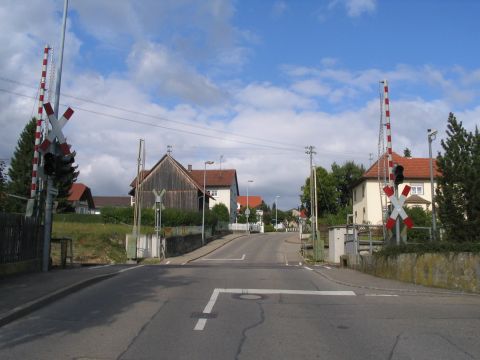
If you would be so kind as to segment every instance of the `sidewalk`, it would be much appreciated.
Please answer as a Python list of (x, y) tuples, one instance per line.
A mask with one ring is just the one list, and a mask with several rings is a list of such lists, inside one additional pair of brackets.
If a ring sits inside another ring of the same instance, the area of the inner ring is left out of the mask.
[[(45, 273), (33, 273), (14, 275), (0, 280), (0, 327), (68, 295), (98, 282), (114, 276), (125, 269), (136, 265), (123, 265), (119, 265), (69, 268), (70, 269), (55, 269)], [(182, 256), (166, 259), (160, 264), (185, 264), (208, 254), (231, 241), (245, 234), (230, 234), (212, 241), (203, 247)]]
[(241, 233), (237, 233), (224, 236), (222, 238), (214, 240), (210, 242), (204, 246), (195, 250), (191, 252), (180, 256), (168, 258), (164, 260), (162, 260), (161, 264), (176, 265), (183, 265), (190, 262), (207, 255), (212, 252), (228, 243), (233, 240), (246, 235), (247, 234)]

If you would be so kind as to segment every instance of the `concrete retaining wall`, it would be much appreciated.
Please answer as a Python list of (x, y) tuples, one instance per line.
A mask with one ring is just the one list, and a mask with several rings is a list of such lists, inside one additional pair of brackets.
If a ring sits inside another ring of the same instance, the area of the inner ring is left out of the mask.
[(460, 290), (471, 292), (480, 293), (480, 255), (469, 253), (451, 253), (445, 254), (429, 253), (424, 255), (410, 254), (401, 254), (396, 256), (384, 257), (372, 255), (343, 255), (341, 258), (342, 265), (376, 276), (408, 282), (426, 286)]

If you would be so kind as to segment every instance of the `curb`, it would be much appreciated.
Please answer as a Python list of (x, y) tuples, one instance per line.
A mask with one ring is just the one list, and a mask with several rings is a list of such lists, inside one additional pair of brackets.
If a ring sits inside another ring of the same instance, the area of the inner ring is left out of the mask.
[(219, 246), (203, 254), (191, 259), (188, 260), (184, 263), (189, 263), (207, 255), (213, 252), (227, 244), (232, 241), (244, 236), (246, 236), (246, 234), (242, 234), (229, 240), (225, 242)]
[(84, 288), (117, 275), (118, 271), (114, 273), (103, 274), (80, 281), (74, 284), (60, 289), (36, 299), (21, 305), (9, 311), (4, 314), (0, 315), (0, 327), (1, 327), (47, 305), (68, 295), (78, 291)]

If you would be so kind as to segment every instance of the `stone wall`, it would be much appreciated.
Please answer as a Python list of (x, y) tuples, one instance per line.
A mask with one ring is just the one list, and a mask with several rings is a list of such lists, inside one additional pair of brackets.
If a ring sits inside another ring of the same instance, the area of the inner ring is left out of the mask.
[(471, 253), (449, 253), (445, 254), (435, 253), (430, 253), (421, 255), (413, 254), (402, 254), (395, 256), (386, 257), (371, 255), (343, 255), (341, 259), (342, 265), (380, 277), (398, 280), (426, 286), (458, 290), (470, 292), (480, 293), (480, 255)]

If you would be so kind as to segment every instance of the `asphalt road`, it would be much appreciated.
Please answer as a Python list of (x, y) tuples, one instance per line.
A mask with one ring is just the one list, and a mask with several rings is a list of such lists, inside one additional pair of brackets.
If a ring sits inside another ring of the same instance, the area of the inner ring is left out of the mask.
[(20, 320), (0, 328), (0, 359), (287, 359), (480, 359), (480, 296), (426, 289), (384, 280), (380, 282), (363, 274), (329, 267), (305, 267), (298, 255), (298, 244), (293, 244), (296, 234), (261, 234), (237, 239), (205, 257), (183, 266), (147, 266), (133, 267), (114, 277), (91, 286), (54, 303)]

